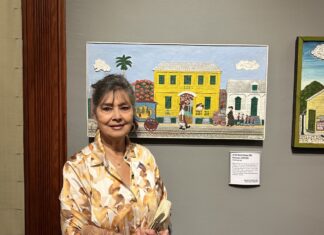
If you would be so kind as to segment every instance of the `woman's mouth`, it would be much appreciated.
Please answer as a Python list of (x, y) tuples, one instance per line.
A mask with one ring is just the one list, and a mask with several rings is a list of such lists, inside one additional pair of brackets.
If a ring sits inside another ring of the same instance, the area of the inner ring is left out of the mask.
[(110, 125), (110, 127), (114, 130), (118, 130), (122, 129), (124, 125), (122, 124), (118, 124), (120, 125)]

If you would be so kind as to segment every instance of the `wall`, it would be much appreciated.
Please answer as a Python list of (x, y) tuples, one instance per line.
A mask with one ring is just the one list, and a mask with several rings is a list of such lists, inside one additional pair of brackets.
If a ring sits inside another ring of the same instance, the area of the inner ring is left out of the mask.
[(20, 235), (24, 234), (24, 185), (23, 162), (23, 111), (22, 88), (22, 40), (21, 9), (21, 1), (17, 0), (5, 0), (0, 2), (0, 69), (1, 73), (0, 78), (0, 107), (1, 111), (0, 122), (0, 208), (0, 233), (7, 235)]
[[(283, 234), (287, 235), (324, 234), (323, 198), (324, 158), (323, 154), (292, 153), (291, 148), (295, 42), (296, 36), (324, 36), (323, 16), (324, 0), (271, 0), (252, 0), (248, 1), (218, 0), (159, 0), (115, 1), (111, 0), (71, 1), (67, 2), (68, 116), (68, 150), (69, 156), (87, 143), (86, 130), (86, 103), (85, 92), (86, 88), (85, 45), (87, 41), (167, 43), (256, 44), (269, 44), (269, 59), (266, 139), (262, 144), (233, 141), (177, 141), (139, 140), (152, 150), (156, 157), (173, 203), (173, 219), (174, 235), (191, 234), (261, 235)], [(229, 166), (229, 152), (233, 150), (256, 150), (262, 152), (261, 173), (261, 186), (256, 188), (236, 188), (228, 186)]]

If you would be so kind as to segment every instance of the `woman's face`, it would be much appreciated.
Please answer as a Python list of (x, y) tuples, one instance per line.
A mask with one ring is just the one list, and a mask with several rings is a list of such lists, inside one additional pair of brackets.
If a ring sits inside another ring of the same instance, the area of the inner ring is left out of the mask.
[(119, 90), (113, 91), (107, 93), (102, 99), (95, 111), (95, 114), (100, 132), (105, 141), (111, 141), (124, 139), (132, 129), (133, 121), (133, 107), (130, 101), (128, 94), (123, 90)]

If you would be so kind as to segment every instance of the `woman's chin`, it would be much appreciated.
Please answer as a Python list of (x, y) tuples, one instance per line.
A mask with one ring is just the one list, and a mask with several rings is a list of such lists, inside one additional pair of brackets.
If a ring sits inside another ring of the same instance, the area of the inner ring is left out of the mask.
[(126, 137), (129, 133), (131, 129), (130, 127), (126, 126), (115, 126), (113, 127), (106, 128), (103, 130), (101, 130), (102, 135), (103, 135), (109, 138), (110, 139), (117, 139), (115, 140)]

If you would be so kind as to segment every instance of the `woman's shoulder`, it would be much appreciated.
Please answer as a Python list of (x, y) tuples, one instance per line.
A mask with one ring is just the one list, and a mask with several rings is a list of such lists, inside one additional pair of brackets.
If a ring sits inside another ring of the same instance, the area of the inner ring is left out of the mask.
[(79, 151), (74, 154), (68, 159), (66, 163), (75, 167), (79, 166), (80, 167), (89, 163), (93, 160), (94, 145), (95, 144), (91, 143), (90, 144), (86, 146)]
[(155, 163), (155, 159), (151, 151), (146, 147), (140, 144), (133, 144), (133, 148), (135, 153), (136, 158), (140, 161), (145, 162), (151, 162)]
[(139, 155), (152, 155), (151, 151), (146, 147), (140, 144), (134, 143), (133, 142), (132, 146), (135, 152)]

